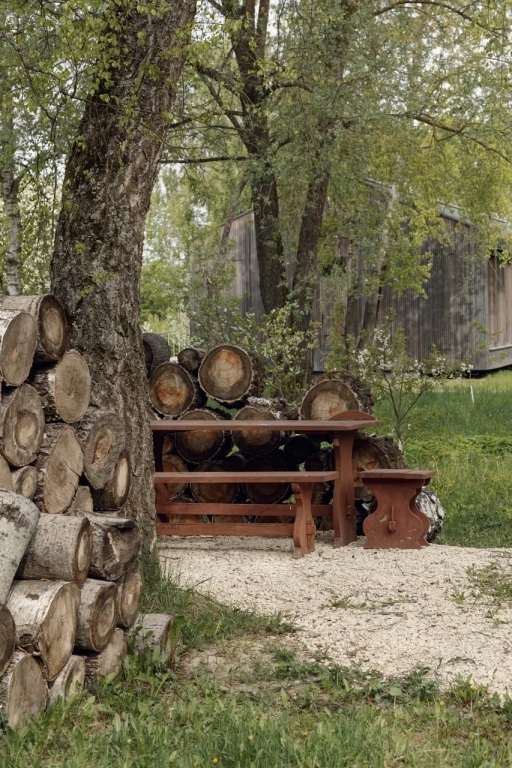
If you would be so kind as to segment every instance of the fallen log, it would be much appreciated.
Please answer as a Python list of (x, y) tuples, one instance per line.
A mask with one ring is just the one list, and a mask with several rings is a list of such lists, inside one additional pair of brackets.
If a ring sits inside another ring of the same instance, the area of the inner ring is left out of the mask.
[[(227, 452), (231, 446), (231, 440), (228, 430), (229, 421), (226, 427), (226, 431), (214, 432), (203, 430), (180, 432), (176, 432), (174, 436), (175, 449), (185, 461), (196, 464), (212, 459)], [(205, 421), (221, 421), (225, 418), (213, 409), (202, 408), (188, 411), (181, 415), (178, 420)]]
[[(232, 433), (233, 441), (239, 450), (249, 455), (255, 456), (268, 454), (278, 448), (282, 436), (280, 432), (275, 430), (270, 429), (267, 431), (242, 431), (234, 430)], [(240, 409), (234, 417), (234, 421), (238, 422), (243, 421), (276, 421), (276, 417), (270, 409), (259, 406), (247, 405)]]
[(13, 616), (16, 627), (16, 644), (39, 659), (46, 680), (53, 680), (61, 670), (71, 654), (74, 645), (77, 628), (78, 609), (80, 601), (80, 589), (78, 585), (71, 582), (32, 580), (14, 582), (9, 594), (7, 605)]
[(107, 645), (116, 627), (117, 619), (117, 584), (91, 579), (87, 579), (81, 588), (81, 594), (76, 642), (78, 648), (99, 652)]
[(16, 574), (16, 579), (55, 579), (65, 581), (74, 581), (80, 585), (86, 580), (92, 560), (92, 526), (86, 518), (65, 516), (41, 515), (36, 530), (26, 550)]
[(49, 513), (63, 513), (73, 501), (84, 466), (84, 458), (82, 446), (78, 440), (72, 427), (59, 424), (48, 424), (46, 428), (42, 445), (36, 460), (36, 465), (38, 472), (38, 487), (34, 499), (37, 504), (45, 511)]
[(0, 604), (5, 604), (18, 567), (33, 535), (37, 527), (40, 515), (39, 509), (28, 499), (9, 491), (0, 491)]
[(0, 308), (7, 310), (23, 311), (29, 313), (36, 325), (37, 345), (35, 355), (32, 355), (36, 363), (50, 362), (60, 359), (67, 348), (68, 328), (65, 312), (63, 306), (56, 297), (50, 294), (31, 296), (0, 296)]
[(55, 421), (59, 422), (74, 423), (81, 419), (89, 406), (91, 386), (91, 378), (88, 364), (83, 356), (77, 350), (70, 350), (64, 354), (57, 364), (34, 369), (31, 379), (31, 383), (41, 397), (46, 421), (51, 422)]
[(13, 729), (23, 727), (30, 717), (39, 715), (46, 707), (48, 696), (48, 687), (43, 675), (41, 667), (32, 656), (22, 651), (16, 651), (6, 672), (0, 679), (0, 712), (4, 713), (8, 725)]
[(75, 427), (77, 434), (83, 444), (84, 466), (83, 472), (91, 486), (96, 490), (103, 488), (110, 478), (121, 452), (125, 447), (125, 428), (121, 419), (114, 413), (89, 409)]
[[(170, 501), (183, 494), (188, 485), (186, 482), (179, 482), (177, 483), (164, 483), (160, 488), (157, 486), (156, 490), (159, 500), (164, 501)], [(188, 472), (188, 467), (182, 458), (175, 453), (162, 455), (162, 471), (173, 473), (174, 472)]]
[(131, 483), (131, 465), (128, 451), (125, 449), (121, 451), (114, 467), (112, 474), (104, 487), (97, 490), (93, 489), (91, 503), (93, 509), (101, 511), (106, 510), (115, 510), (120, 509), (124, 506), (129, 494)]
[(27, 312), (13, 311), (0, 308), (0, 377), (8, 386), (19, 386), (27, 379), (32, 365), (37, 343), (37, 330), (35, 322)]
[(224, 344), (215, 347), (206, 354), (201, 363), (198, 374), (199, 383), (206, 395), (220, 402), (231, 406), (244, 404), (249, 396), (258, 396), (262, 393), (264, 385), (264, 370), (261, 362), (238, 346), (230, 344)]
[(15, 649), (16, 633), (14, 620), (8, 608), (4, 605), (0, 605), (0, 676), (4, 674), (10, 663)]
[(69, 515), (73, 515), (78, 510), (85, 512), (93, 512), (94, 506), (91, 490), (88, 486), (82, 485), (78, 485), (74, 498), (67, 512)]
[(45, 423), (43, 410), (40, 396), (34, 388), (26, 383), (21, 386), (8, 390), (2, 394), (0, 409), (0, 452), (11, 465), (18, 467), (22, 467), (33, 462), (37, 456), (43, 441)]
[(373, 401), (370, 391), (359, 379), (346, 372), (328, 372), (320, 377), (306, 392), (300, 405), (300, 418), (306, 420), (327, 420), (345, 411), (362, 411), (370, 413)]
[(16, 493), (20, 492), (13, 487), (13, 475), (11, 475), (10, 469), (8, 464), (4, 458), (0, 455), (0, 490), (13, 491), (13, 489)]
[(157, 648), (160, 654), (160, 663), (164, 666), (172, 666), (178, 645), (181, 623), (174, 614), (145, 614), (138, 617), (130, 632), (135, 640), (135, 647), (141, 655), (153, 655)]
[(177, 356), (178, 363), (186, 370), (190, 373), (196, 373), (198, 370), (203, 359), (206, 354), (206, 350), (195, 347), (187, 347), (180, 351)]
[(55, 704), (59, 698), (66, 700), (83, 687), (85, 682), (85, 662), (84, 657), (72, 654), (55, 679), (49, 683), (49, 699), (48, 704), (51, 705)]

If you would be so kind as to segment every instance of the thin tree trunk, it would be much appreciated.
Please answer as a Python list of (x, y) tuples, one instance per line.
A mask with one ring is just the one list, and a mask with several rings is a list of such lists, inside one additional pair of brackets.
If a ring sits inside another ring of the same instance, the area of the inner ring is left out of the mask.
[(21, 265), (22, 243), (22, 223), (19, 202), (19, 186), (21, 178), (15, 175), (14, 165), (10, 165), (1, 170), (2, 191), (5, 215), (8, 223), (7, 232), (7, 241), (5, 273), (7, 293), (11, 295), (19, 295), (21, 291)]
[(138, 520), (148, 546), (154, 539), (154, 508), (152, 486), (153, 458), (147, 407), (146, 373), (140, 329), (139, 287), (145, 222), (168, 124), (164, 116), (171, 109), (182, 64), (182, 50), (187, 40), (187, 29), (195, 16), (195, 0), (177, 0), (154, 15), (134, 2), (108, 5), (104, 43), (113, 55), (104, 78), (87, 103), (76, 140), (67, 163), (63, 188), (63, 203), (57, 227), (52, 272), (52, 288), (65, 307), (71, 322), (71, 343), (85, 356), (95, 385), (91, 403), (99, 409), (116, 411), (124, 420), (133, 476), (125, 512)]

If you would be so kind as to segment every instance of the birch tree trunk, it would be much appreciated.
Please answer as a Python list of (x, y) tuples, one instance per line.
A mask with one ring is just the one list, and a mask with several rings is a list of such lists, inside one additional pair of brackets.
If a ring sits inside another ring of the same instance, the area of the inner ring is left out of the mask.
[(152, 190), (157, 176), (161, 149), (169, 126), (165, 116), (171, 109), (182, 64), (182, 50), (188, 39), (195, 12), (195, 0), (177, 0), (154, 13), (145, 2), (116, 4), (110, 0), (105, 11), (105, 50), (111, 51), (111, 61), (102, 64), (105, 72), (87, 103), (75, 143), (68, 158), (63, 188), (63, 203), (57, 227), (52, 270), (53, 291), (64, 305), (71, 322), (71, 342), (85, 357), (95, 384), (91, 405), (103, 410), (114, 410), (124, 419), (133, 475), (126, 511), (139, 522), (148, 544), (154, 539), (154, 508), (152, 488), (153, 458), (147, 408), (146, 373), (140, 328), (139, 287), (145, 222)]

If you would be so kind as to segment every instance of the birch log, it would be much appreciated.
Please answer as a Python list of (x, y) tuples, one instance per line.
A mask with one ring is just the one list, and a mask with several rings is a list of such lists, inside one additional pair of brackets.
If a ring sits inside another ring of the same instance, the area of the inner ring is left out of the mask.
[(81, 656), (72, 654), (70, 657), (55, 679), (55, 680), (49, 683), (49, 704), (54, 705), (59, 698), (67, 699), (84, 686), (85, 680), (85, 659)]
[(15, 649), (16, 631), (13, 617), (8, 608), (4, 605), (0, 605), (0, 676), (4, 673), (9, 665)]
[(50, 424), (46, 426), (44, 439), (36, 461), (36, 466), (38, 470), (38, 488), (34, 499), (47, 513), (62, 513), (69, 507), (73, 500), (84, 465), (84, 459), (82, 447), (76, 436), (72, 427), (59, 424)]
[(5, 714), (8, 725), (13, 729), (22, 727), (31, 716), (37, 716), (45, 709), (48, 697), (48, 688), (40, 666), (33, 657), (22, 651), (16, 651), (6, 672), (0, 679), (0, 711)]
[(13, 478), (10, 471), (9, 466), (4, 458), (0, 455), (0, 490), (13, 491), (18, 492), (13, 486)]
[(127, 652), (127, 637), (121, 628), (116, 628), (107, 644), (100, 653), (95, 654), (91, 653), (84, 655), (86, 679), (95, 679), (102, 676), (111, 675), (113, 679), (119, 675), (122, 669), (123, 660)]
[(104, 487), (98, 490), (92, 490), (93, 509), (101, 511), (121, 509), (124, 505), (128, 497), (131, 483), (131, 468), (128, 450), (124, 449), (120, 454), (115, 465), (111, 476)]
[(37, 490), (38, 476), (37, 469), (33, 466), (26, 466), (13, 472), (11, 478), (12, 488), (15, 493), (22, 495), (31, 500), (33, 499)]
[(125, 447), (125, 428), (121, 419), (114, 413), (89, 409), (75, 427), (77, 434), (82, 441), (84, 452), (84, 473), (91, 486), (97, 490), (101, 488), (108, 482), (120, 454)]
[(138, 562), (136, 565), (131, 567), (122, 578), (118, 582), (117, 600), (118, 610), (118, 626), (128, 628), (132, 626), (136, 620), (139, 613), (143, 581), (142, 574), (142, 568)]
[(36, 529), (40, 515), (39, 509), (28, 499), (8, 491), (0, 491), (0, 604), (5, 604), (12, 583), (21, 560)]
[(35, 369), (31, 378), (32, 385), (38, 392), (42, 401), (46, 422), (63, 421), (67, 423), (73, 423), (81, 419), (89, 406), (91, 387), (91, 377), (87, 363), (81, 354), (75, 350), (70, 350), (64, 354), (60, 361), (56, 364)]
[(141, 614), (137, 619), (131, 631), (135, 638), (135, 646), (140, 653), (144, 654), (151, 653), (158, 648), (161, 653), (161, 660), (163, 665), (170, 666), (173, 662), (177, 648), (179, 636), (179, 625), (174, 614)]
[(117, 584), (87, 578), (81, 589), (81, 597), (78, 618), (78, 627), (76, 639), (76, 644), (78, 648), (99, 652), (107, 645), (116, 627), (117, 619)]
[(93, 498), (89, 486), (79, 485), (77, 488), (75, 496), (69, 508), (68, 512), (72, 515), (78, 510), (85, 512), (93, 512), (94, 507)]
[(77, 628), (78, 611), (80, 600), (80, 589), (78, 585), (70, 582), (56, 581), (27, 580), (14, 582), (6, 604), (13, 616), (16, 627), (16, 644), (40, 659), (45, 679), (53, 680), (61, 670), (71, 654), (74, 644)]
[(34, 535), (31, 540), (21, 562), (16, 575), (17, 579), (54, 579), (66, 581), (74, 581), (80, 585), (86, 580), (92, 559), (92, 526), (86, 518), (64, 516), (42, 515)]
[(37, 330), (35, 322), (29, 314), (25, 312), (13, 311), (0, 308), (0, 377), (8, 386), (19, 386), (25, 381), (29, 374), (35, 354), (37, 342)]
[(139, 528), (134, 520), (126, 518), (121, 518), (103, 513), (99, 514), (86, 512), (79, 510), (76, 514), (87, 518), (91, 524), (93, 537), (93, 551), (91, 564), (89, 572), (91, 576), (109, 581), (115, 581), (121, 578), (130, 566), (138, 557), (141, 545), (141, 536)]
[(62, 305), (56, 297), (50, 294), (31, 296), (0, 296), (0, 308), (8, 310), (21, 310), (30, 314), (36, 324), (37, 345), (35, 356), (35, 362), (39, 363), (58, 360), (64, 353), (67, 347), (68, 327), (65, 312)]
[(27, 383), (15, 389), (9, 389), (2, 396), (0, 408), (0, 452), (11, 465), (21, 467), (31, 463), (35, 460), (42, 444), (44, 431), (44, 415), (41, 400), (35, 389)]

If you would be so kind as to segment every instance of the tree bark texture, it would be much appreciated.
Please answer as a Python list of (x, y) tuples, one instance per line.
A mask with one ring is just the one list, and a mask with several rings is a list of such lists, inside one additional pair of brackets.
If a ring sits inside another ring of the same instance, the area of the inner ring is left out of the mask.
[(18, 467), (22, 467), (35, 461), (42, 444), (45, 424), (42, 404), (40, 396), (34, 388), (26, 383), (19, 387), (6, 390), (2, 396), (0, 408), (0, 452), (11, 465)]
[(4, 210), (7, 221), (7, 241), (5, 271), (7, 294), (16, 296), (21, 293), (21, 264), (22, 242), (22, 223), (19, 202), (19, 188), (21, 177), (15, 174), (14, 161), (6, 167), (2, 168), (0, 172)]
[(89, 653), (83, 656), (85, 663), (85, 675), (87, 679), (97, 679), (98, 677), (110, 675), (114, 679), (119, 675), (122, 669), (123, 660), (127, 652), (127, 637), (121, 628), (116, 628), (113, 633), (109, 641), (100, 653)]
[(95, 490), (100, 489), (108, 482), (121, 452), (125, 448), (126, 438), (124, 421), (119, 416), (112, 412), (105, 412), (89, 409), (75, 428), (83, 446), (84, 460), (84, 473), (88, 481)]
[(6, 672), (0, 679), (0, 711), (5, 714), (8, 725), (14, 729), (22, 727), (31, 716), (37, 716), (45, 709), (48, 697), (48, 687), (39, 664), (32, 656), (22, 651), (16, 651)]
[(32, 384), (41, 397), (46, 421), (63, 421), (67, 423), (74, 423), (81, 419), (85, 413), (89, 404), (91, 387), (91, 377), (87, 363), (80, 353), (75, 350), (67, 351), (57, 364), (36, 369), (31, 379)]
[(4, 605), (0, 605), (0, 677), (4, 673), (9, 665), (15, 649), (16, 633), (14, 620), (8, 608)]
[(100, 409), (114, 409), (124, 419), (133, 473), (130, 493), (126, 507), (128, 514), (138, 520), (149, 545), (154, 539), (154, 508), (152, 486), (153, 458), (147, 407), (147, 382), (140, 328), (139, 290), (144, 230), (152, 190), (158, 173), (161, 150), (169, 126), (165, 116), (171, 109), (182, 64), (183, 51), (195, 13), (195, 0), (177, 0), (153, 15), (144, 3), (107, 4), (105, 23), (105, 47), (113, 53), (106, 75), (87, 102), (76, 140), (67, 162), (63, 188), (63, 203), (57, 227), (52, 270), (52, 286), (65, 308), (71, 323), (71, 342), (87, 359), (95, 386), (92, 396), (93, 404)]
[(105, 486), (97, 490), (92, 489), (91, 506), (90, 511), (96, 510), (100, 511), (121, 509), (124, 505), (128, 497), (131, 483), (131, 471), (129, 453), (125, 448), (119, 455), (111, 475)]
[(78, 611), (80, 600), (80, 587), (72, 582), (34, 580), (14, 581), (6, 604), (13, 616), (16, 627), (16, 644), (40, 659), (46, 680), (53, 680), (61, 670), (71, 654), (74, 645), (77, 629)]
[(44, 515), (40, 517), (38, 525), (21, 562), (16, 575), (16, 579), (57, 579), (76, 582), (80, 585), (86, 580), (92, 560), (92, 527), (87, 519), (58, 515)]
[(6, 460), (0, 455), (0, 490), (13, 491), (19, 494), (19, 492), (14, 486), (14, 475), (11, 475), (10, 469), (8, 464)]
[(115, 581), (123, 576), (127, 570), (139, 556), (141, 543), (140, 531), (135, 521), (129, 518), (114, 517), (114, 515), (78, 512), (81, 516), (85, 516), (92, 526), (92, 558), (89, 573), (93, 577), (110, 581)]
[(18, 567), (38, 524), (40, 513), (38, 508), (29, 500), (12, 492), (0, 491), (0, 604), (5, 604)]
[(153, 653), (155, 649), (159, 649), (161, 653), (161, 662), (166, 666), (171, 666), (177, 649), (179, 637), (179, 626), (177, 618), (174, 614), (145, 614), (138, 617), (132, 629), (136, 639), (135, 645), (138, 651), (143, 654), (148, 653)]
[(68, 329), (65, 311), (59, 300), (51, 294), (41, 294), (43, 295), (22, 296), (12, 297), (4, 296), (0, 298), (0, 309), (28, 312), (36, 323), (37, 333), (37, 343), (34, 362), (38, 363), (53, 362), (60, 359), (66, 350), (68, 342)]
[(146, 369), (149, 376), (159, 365), (170, 361), (171, 355), (171, 350), (165, 338), (158, 333), (143, 333), (142, 337)]

